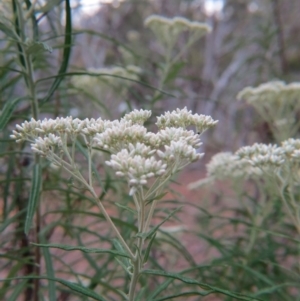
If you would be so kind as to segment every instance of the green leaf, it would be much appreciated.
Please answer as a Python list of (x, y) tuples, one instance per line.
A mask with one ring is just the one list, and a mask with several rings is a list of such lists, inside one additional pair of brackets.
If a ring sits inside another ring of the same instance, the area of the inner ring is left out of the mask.
[(182, 206), (179, 206), (181, 207), (177, 208), (170, 213), (163, 221), (149, 231), (150, 232), (144, 233), (140, 233), (136, 234), (136, 237), (141, 237), (145, 239), (146, 239), (152, 236), (159, 228), (159, 227), (172, 217), (172, 216), (180, 210), (181, 210)]
[(211, 293), (214, 293), (212, 292), (204, 292), (192, 291), (188, 291), (190, 292), (185, 292), (172, 295), (171, 295), (157, 299), (152, 299), (152, 301), (157, 301), (172, 300), (179, 297), (190, 296), (194, 296), (198, 295), (202, 296), (206, 296)]
[(211, 293), (220, 293), (228, 296), (233, 297), (239, 300), (244, 300), (248, 301), (253, 300), (263, 300), (257, 298), (240, 294), (216, 287), (203, 283), (191, 278), (182, 275), (178, 273), (173, 273), (160, 270), (149, 270), (151, 269), (142, 271), (142, 274), (146, 274), (158, 276), (162, 276), (164, 277), (176, 279), (181, 281), (187, 284), (194, 285), (196, 285), (207, 291), (211, 291)]
[(174, 279), (169, 279), (167, 280), (155, 288), (155, 289), (152, 293), (147, 299), (147, 301), (153, 301), (155, 297), (161, 293), (161, 292), (166, 290), (166, 289)]
[(1, 113), (0, 118), (0, 130), (3, 130), (6, 125), (9, 121), (14, 110), (16, 106), (19, 102), (19, 101), (23, 99), (23, 97), (19, 97), (19, 98), (14, 99), (11, 101), (7, 101)]
[[(13, 0), (11, 1), (12, 5), (14, 18), (14, 22), (15, 30), (18, 42), (17, 41), (17, 46), (19, 55), (19, 59), (21, 64), (25, 71), (27, 69), (26, 66), (23, 49), (20, 42), (21, 39), (19, 38), (21, 35), (20, 23), (19, 18), (19, 12), (22, 11), (21, 4), (17, 0)], [(28, 88), (28, 81), (27, 77), (24, 77), (25, 82)]]
[[(98, 76), (108, 76), (123, 79), (128, 81), (137, 83), (150, 89), (156, 91), (160, 92), (161, 95), (164, 95), (172, 97), (176, 97), (175, 95), (160, 89), (158, 89), (154, 86), (151, 85), (146, 82), (140, 81), (141, 80), (136, 80), (121, 76), (114, 75), (106, 73), (98, 73), (80, 72), (70, 72), (66, 73), (60, 73), (56, 75), (46, 77), (36, 80), (36, 83), (38, 83), (46, 81), (54, 78), (55, 80), (59, 80), (59, 78), (69, 76), (80, 75), (85, 76), (83, 75)], [(49, 99), (47, 95), (43, 100), (44, 102)]]
[[(11, 278), (18, 274), (22, 269), (24, 266), (24, 262), (22, 261), (20, 261), (15, 264), (15, 265), (10, 267), (9, 274), (8, 272), (7, 278)], [(8, 281), (4, 283), (0, 289), (0, 300), (4, 300), (5, 297), (7, 292), (10, 288), (12, 284), (11, 285), (11, 281)], [(2, 259), (6, 257), (2, 255), (1, 258), (2, 256), (1, 260)], [(25, 285), (27, 282), (26, 280)]]
[(112, 250), (105, 249), (91, 248), (82, 247), (78, 246), (74, 246), (59, 244), (41, 244), (31, 243), (31, 244), (39, 247), (48, 248), (56, 248), (61, 249), (66, 251), (70, 251), (77, 250), (87, 253), (105, 253), (128, 258), (130, 256), (123, 252), (120, 252)]
[(23, 291), (26, 286), (27, 282), (27, 280), (25, 280), (16, 285), (14, 285), (13, 291), (9, 298), (5, 300), (10, 301), (14, 301), (18, 300), (18, 298)]
[(178, 273), (172, 273), (160, 270), (149, 270), (151, 269), (142, 271), (143, 274), (148, 274), (160, 276), (181, 280), (183, 282), (189, 284), (193, 284), (201, 287), (206, 290), (209, 288), (205, 285), (202, 287), (201, 283), (196, 280), (193, 279), (182, 275)]
[[(131, 265), (131, 264), (128, 258), (130, 258), (130, 256), (127, 256), (127, 258), (122, 258), (120, 259), (116, 258), (119, 263), (124, 269), (127, 273), (128, 271), (128, 270)], [(112, 240), (114, 246), (118, 251), (119, 252), (125, 253), (125, 251), (122, 245), (119, 241), (119, 240), (115, 238), (115, 239)]]
[(35, 54), (42, 51), (47, 51), (51, 53), (53, 50), (52, 48), (45, 43), (41, 42), (33, 42), (29, 44), (27, 49), (28, 50), (26, 50), (28, 54)]
[(42, 173), (40, 164), (36, 163), (33, 169), (33, 173), (32, 182), (27, 208), (27, 212), (26, 216), (25, 227), (24, 231), (26, 235), (28, 235), (32, 222), (38, 203), (39, 200), (42, 183)]
[(15, 40), (16, 40), (16, 36), (15, 32), (4, 23), (2, 22), (0, 22), (0, 31), (1, 31), (7, 35), (9, 37)]
[(294, 288), (298, 286), (300, 284), (298, 283), (280, 283), (282, 284), (275, 285), (271, 287), (268, 287), (264, 289), (260, 290), (253, 294), (254, 296), (258, 296), (268, 294), (273, 293), (277, 291), (277, 292), (284, 287), (289, 287)]
[[(45, 261), (46, 267), (47, 276), (50, 278), (55, 278), (55, 275), (52, 262), (51, 255), (48, 248), (43, 248), (43, 253)], [(56, 301), (56, 287), (55, 282), (51, 281), (49, 281), (48, 285), (49, 301)]]
[(146, 201), (146, 205), (147, 205), (151, 203), (155, 200), (159, 200), (163, 198), (168, 192), (164, 192), (152, 198), (147, 199)]
[(146, 248), (144, 257), (143, 262), (146, 263), (148, 259), (150, 253), (151, 247), (154, 241), (156, 234), (155, 232), (154, 235), (150, 238), (150, 242), (148, 244), (147, 248)]
[(64, 48), (62, 61), (58, 74), (48, 92), (46, 97), (43, 100), (43, 102), (47, 102), (51, 97), (55, 91), (59, 86), (64, 77), (63, 75), (66, 71), (68, 67), (71, 52), (72, 40), (72, 15), (70, 3), (70, 0), (65, 0), (65, 18), (66, 22), (65, 27), (65, 33)]
[(130, 212), (134, 214), (135, 215), (137, 214), (136, 210), (133, 209), (129, 207), (116, 202), (115, 205), (120, 208)]
[(56, 281), (66, 286), (72, 290), (83, 295), (94, 299), (100, 301), (107, 301), (103, 297), (97, 294), (91, 290), (82, 286), (78, 284), (67, 281), (59, 278), (54, 278), (52, 279), (48, 277), (45, 279)]
[(76, 283), (73, 283), (69, 281), (59, 278), (54, 278), (43, 276), (22, 276), (24, 277), (20, 277), (10, 278), (0, 279), (0, 281), (8, 281), (22, 279), (45, 279), (51, 281), (55, 281), (60, 283), (71, 289), (71, 290), (75, 292), (91, 298), (98, 301), (107, 301), (106, 299), (87, 288)]
[(184, 67), (185, 63), (186, 62), (178, 62), (174, 64), (173, 64), (167, 76), (164, 81), (164, 85), (165, 84), (175, 79), (182, 68)]

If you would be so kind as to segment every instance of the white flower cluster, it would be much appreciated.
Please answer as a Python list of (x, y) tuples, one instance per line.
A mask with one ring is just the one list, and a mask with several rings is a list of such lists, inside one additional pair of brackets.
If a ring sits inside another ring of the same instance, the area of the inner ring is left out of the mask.
[[(222, 152), (215, 155), (207, 165), (207, 175), (209, 179), (239, 179), (256, 178), (261, 177), (266, 174), (273, 174), (279, 173), (285, 176), (291, 176), (286, 174), (291, 172), (291, 170), (296, 170), (298, 173), (300, 161), (300, 139), (293, 139), (291, 138), (282, 142), (281, 146), (261, 144), (257, 143), (251, 146), (242, 147), (233, 154), (229, 152)], [(191, 185), (196, 187), (200, 185)], [(198, 183), (202, 184), (203, 180)]]
[(262, 175), (262, 171), (258, 168), (252, 166), (248, 161), (244, 159), (240, 159), (237, 155), (233, 154), (230, 152), (222, 152), (213, 156), (211, 160), (207, 165), (207, 173), (209, 178), (216, 179), (242, 179), (253, 178)]
[(195, 148), (199, 148), (201, 144), (198, 135), (195, 135), (194, 131), (188, 131), (183, 128), (179, 127), (180, 128), (174, 127), (168, 127), (161, 129), (156, 135), (162, 146), (163, 145), (169, 145), (173, 140), (173, 142), (183, 140), (186, 144), (191, 146)]
[(296, 163), (300, 163), (300, 139), (295, 139), (291, 138), (287, 140), (282, 142), (282, 148), (286, 158), (291, 164)]
[(236, 154), (239, 158), (247, 160), (252, 166), (261, 168), (262, 170), (269, 171), (276, 171), (284, 165), (285, 159), (284, 152), (282, 148), (275, 145), (269, 145), (258, 143), (253, 144), (255, 145), (250, 146), (246, 146), (239, 149)]
[(262, 84), (257, 87), (247, 87), (240, 92), (237, 96), (238, 99), (246, 99), (248, 103), (254, 106), (254, 107), (262, 117), (268, 124), (278, 143), (290, 137), (294, 137), (300, 129), (300, 122), (298, 122), (297, 113), (300, 109), (300, 83), (295, 82), (295, 83), (286, 84), (281, 81), (274, 81)]
[(170, 45), (172, 43), (176, 42), (180, 34), (184, 32), (192, 35), (194, 40), (199, 38), (211, 31), (211, 28), (207, 24), (198, 22), (194, 22), (182, 17), (176, 17), (172, 18), (172, 19), (157, 15), (150, 15), (144, 22), (145, 26), (151, 29), (160, 41), (164, 44)]
[(163, 129), (167, 127), (183, 128), (185, 129), (190, 126), (194, 126), (199, 135), (206, 131), (208, 129), (216, 125), (218, 121), (213, 120), (210, 116), (194, 114), (190, 111), (188, 111), (186, 107), (182, 110), (178, 109), (171, 112), (167, 111), (163, 116), (157, 117), (157, 121), (156, 124), (158, 128)]
[(18, 142), (25, 141), (31, 141), (32, 150), (38, 154), (44, 156), (57, 165), (65, 166), (63, 162), (64, 158), (69, 161), (65, 163), (69, 170), (75, 166), (73, 151), (69, 149), (69, 141), (74, 146), (76, 141), (81, 143), (90, 150), (95, 149), (108, 151), (112, 157), (106, 163), (116, 171), (116, 175), (127, 179), (130, 189), (130, 194), (133, 194), (146, 184), (149, 178), (161, 176), (165, 179), (190, 163), (201, 158), (204, 154), (198, 154), (197, 150), (201, 144), (199, 134), (185, 128), (189, 126), (201, 127), (202, 132), (217, 123), (208, 116), (193, 114), (185, 108), (159, 117), (157, 123), (161, 129), (156, 133), (148, 132), (143, 124), (151, 115), (151, 111), (143, 110), (135, 110), (127, 114), (119, 120), (110, 121), (99, 118), (81, 120), (70, 117), (53, 119), (46, 119), (39, 121), (32, 119), (17, 126), (11, 137)]
[(60, 118), (59, 117), (55, 119), (49, 119), (45, 118), (44, 120), (36, 120), (32, 118), (29, 122), (26, 121), (20, 125), (16, 125), (16, 130), (13, 131), (13, 135), (11, 135), (11, 138), (16, 140), (16, 142), (26, 141), (25, 140), (33, 142), (37, 138), (44, 135), (53, 134), (58, 136), (62, 134), (66, 134), (77, 135), (81, 133), (87, 126), (89, 122), (89, 119), (81, 120), (77, 118), (73, 119), (72, 117)]
[(156, 151), (140, 143), (134, 145), (129, 143), (128, 149), (124, 149), (117, 153), (112, 155), (110, 161), (106, 161), (106, 164), (112, 167), (116, 171), (116, 175), (120, 177), (126, 177), (131, 188), (129, 194), (132, 195), (136, 192), (138, 188), (142, 186), (147, 184), (147, 179), (157, 176), (163, 175), (166, 171), (167, 165), (160, 160), (156, 160), (154, 155)]
[(246, 99), (250, 103), (256, 103), (258, 102), (265, 106), (267, 101), (273, 104), (278, 104), (291, 101), (296, 102), (300, 102), (300, 83), (295, 82), (295, 83), (286, 84), (282, 81), (272, 81), (262, 84), (255, 88), (251, 87), (245, 87), (242, 91), (238, 93), (237, 97), (240, 101), (240, 99)]
[(61, 148), (62, 146), (62, 141), (60, 137), (53, 134), (49, 134), (49, 135), (43, 138), (39, 137), (35, 140), (35, 143), (32, 143), (31, 146), (32, 150), (38, 154), (42, 156), (46, 156), (57, 147), (57, 148)]
[(122, 120), (134, 122), (132, 123), (136, 124), (143, 125), (145, 121), (149, 119), (151, 116), (152, 112), (149, 110), (135, 110), (125, 115), (122, 119)]
[(94, 144), (98, 148), (106, 150), (112, 153), (115, 153), (125, 148), (130, 144), (134, 144), (138, 142), (144, 143), (147, 139), (148, 135), (147, 134), (147, 130), (145, 127), (138, 124), (133, 124), (130, 122), (121, 120), (120, 122), (114, 124), (112, 127), (108, 128), (103, 132), (95, 135)]

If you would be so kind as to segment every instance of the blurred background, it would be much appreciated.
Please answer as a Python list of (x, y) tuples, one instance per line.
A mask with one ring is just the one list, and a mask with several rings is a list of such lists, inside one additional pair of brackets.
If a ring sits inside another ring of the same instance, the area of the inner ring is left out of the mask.
[[(72, 1), (75, 29), (79, 32), (84, 29), (99, 32), (109, 39), (86, 33), (77, 34), (71, 60), (73, 68), (96, 68), (134, 64), (141, 68), (140, 80), (157, 87), (157, 73), (164, 54), (163, 49), (151, 31), (143, 25), (144, 20), (153, 13), (168, 17), (181, 16), (193, 21), (204, 22), (212, 26), (212, 32), (197, 41), (183, 56), (182, 62), (172, 79), (165, 83), (164, 90), (172, 96), (164, 95), (155, 106), (165, 110), (171, 110), (186, 106), (194, 112), (209, 115), (220, 121), (214, 133), (206, 134), (206, 146), (212, 148), (213, 152), (217, 150), (234, 150), (242, 145), (251, 144), (255, 141), (271, 142), (272, 138), (267, 127), (245, 103), (236, 101), (236, 94), (246, 86), (255, 86), (261, 83), (277, 79), (292, 82), (299, 78), (300, 66), (299, 35), (300, 25), (299, 21), (300, 3), (296, 0), (287, 1), (273, 0), (217, 0), (115, 1)], [(111, 114), (121, 114), (128, 109), (126, 104), (136, 108), (148, 108), (152, 91), (138, 83), (134, 83), (128, 87), (126, 94), (121, 90), (118, 98), (115, 91), (105, 99), (100, 96), (98, 101), (105, 103)], [(182, 36), (177, 45), (179, 49), (184, 47), (185, 40)], [(78, 103), (78, 112), (82, 112), (80, 103)], [(90, 116), (90, 111), (84, 113)], [(100, 114), (105, 113), (101, 109)]]
[[(279, 235), (261, 231), (247, 254), (245, 248), (256, 229), (253, 225), (262, 193), (258, 186), (245, 184), (245, 194), (233, 195), (230, 185), (218, 182), (210, 191), (189, 191), (186, 184), (205, 176), (205, 165), (215, 153), (222, 151), (236, 151), (239, 147), (257, 142), (276, 142), (268, 126), (253, 108), (244, 101), (237, 101), (236, 96), (243, 88), (274, 80), (282, 80), (288, 83), (300, 80), (300, 0), (290, 0), (78, 0), (20, 1), (0, 0), (0, 127), (1, 131), (0, 144), (1, 237), (0, 270), (1, 278), (47, 274), (59, 276), (105, 294), (112, 300), (122, 300), (118, 290), (126, 290), (128, 279), (112, 255), (73, 253), (52, 249), (33, 247), (30, 242), (58, 242), (95, 247), (101, 245), (113, 249), (112, 234), (101, 214), (90, 200), (86, 188), (76, 185), (68, 175), (42, 160), (43, 200), (32, 212), (33, 223), (28, 235), (23, 234), (35, 159), (26, 143), (17, 145), (9, 136), (16, 125), (34, 116), (30, 100), (36, 96), (40, 112), (36, 118), (66, 116), (111, 119), (119, 118), (134, 109), (152, 109), (153, 119), (164, 112), (186, 107), (194, 113), (209, 115), (220, 122), (202, 136), (205, 157), (177, 178), (158, 211), (156, 223), (163, 219), (168, 209), (184, 205), (184, 209), (165, 231), (159, 232), (150, 255), (149, 266), (174, 270), (189, 268), (191, 277), (225, 289), (243, 293), (256, 292), (265, 301), (299, 300), (299, 270), (294, 262), (299, 262), (295, 232), (277, 197), (269, 193), (264, 199), (274, 201), (274, 209), (261, 228), (279, 231)], [(95, 158), (95, 167), (99, 181), (97, 192), (125, 238), (130, 239), (135, 231), (135, 217), (122, 207), (114, 206), (117, 199), (126, 205), (133, 201), (128, 197), (126, 183), (116, 180), (112, 171), (104, 165), (103, 155)], [(168, 50), (156, 34), (143, 24), (145, 19), (154, 14), (170, 18), (180, 16), (192, 21), (203, 22), (211, 26), (211, 32), (189, 44), (188, 32), (183, 32)], [(49, 300), (44, 295), (51, 290), (51, 282), (31, 280), (8, 280), (0, 289), (0, 300)], [(51, 300), (88, 300), (60, 284)], [(31, 96), (28, 90), (28, 75), (20, 45), (24, 47), (31, 58), (35, 91)], [(186, 287), (174, 281), (162, 294), (186, 292)], [(152, 277), (147, 288), (151, 293), (164, 279)], [(229, 296), (216, 294), (204, 300), (237, 300)], [(23, 10), (24, 23), (19, 23), (16, 10)], [(177, 300), (202, 300), (202, 297), (182, 297)], [(239, 200), (246, 198), (249, 205), (244, 208)], [(84, 160), (83, 151), (79, 148), (79, 163)], [(170, 56), (177, 59), (170, 65)]]

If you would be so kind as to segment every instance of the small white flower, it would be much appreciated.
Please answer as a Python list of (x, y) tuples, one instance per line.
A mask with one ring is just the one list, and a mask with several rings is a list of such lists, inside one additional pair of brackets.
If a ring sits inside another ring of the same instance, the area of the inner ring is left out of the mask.
[(208, 129), (214, 126), (218, 121), (214, 121), (210, 116), (194, 114), (190, 111), (188, 111), (186, 107), (182, 110), (178, 109), (171, 112), (167, 111), (164, 115), (157, 117), (156, 125), (161, 129), (168, 127), (182, 128), (185, 129), (190, 126), (194, 126), (199, 134), (201, 134)]
[(275, 145), (268, 145), (256, 143), (252, 146), (243, 147), (236, 152), (236, 154), (239, 158), (247, 160), (252, 166), (260, 168), (265, 170), (269, 170), (274, 171), (283, 166), (285, 159), (284, 152), (282, 148)]
[(143, 125), (145, 121), (149, 119), (151, 116), (151, 111), (149, 110), (135, 110), (131, 112), (125, 115), (125, 116), (121, 119), (126, 121), (130, 121), (134, 124), (136, 124)]

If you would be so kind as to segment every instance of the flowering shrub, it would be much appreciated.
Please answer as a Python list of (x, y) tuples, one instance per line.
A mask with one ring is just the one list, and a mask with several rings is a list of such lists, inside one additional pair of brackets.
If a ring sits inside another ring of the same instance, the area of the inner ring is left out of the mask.
[[(285, 210), (286, 220), (292, 223), (298, 238), (300, 234), (300, 216), (299, 189), (300, 179), (299, 175), (300, 165), (300, 139), (290, 138), (299, 131), (299, 123), (296, 118), (300, 108), (300, 83), (286, 84), (280, 81), (275, 81), (260, 85), (256, 88), (248, 87), (242, 90), (238, 95), (238, 99), (246, 99), (268, 123), (279, 145), (258, 143), (251, 146), (243, 146), (234, 153), (224, 152), (214, 155), (207, 165), (207, 177), (189, 185), (191, 189), (207, 184), (214, 184), (216, 180), (229, 180), (247, 217), (250, 222), (250, 227), (249, 239), (244, 248), (246, 256), (250, 256), (259, 241), (267, 237), (263, 227), (271, 223), (267, 230), (276, 231), (275, 213), (278, 209), (277, 198), (281, 201)], [(255, 194), (249, 192), (249, 185), (254, 183)], [(298, 261), (299, 253), (294, 260)], [(299, 246), (299, 240), (295, 241)]]
[[(51, 163), (64, 169), (91, 192), (100, 209), (114, 230), (124, 249), (131, 260), (131, 264), (127, 268), (131, 277), (131, 282), (128, 295), (128, 300), (134, 300), (137, 281), (141, 273), (147, 254), (143, 253), (145, 240), (148, 234), (155, 207), (172, 176), (187, 165), (201, 158), (203, 154), (198, 153), (197, 150), (201, 144), (200, 135), (218, 122), (208, 116), (193, 114), (185, 108), (184, 109), (166, 113), (158, 118), (156, 124), (159, 130), (155, 133), (148, 132), (143, 123), (151, 116), (151, 111), (143, 110), (135, 110), (118, 120), (110, 121), (99, 118), (81, 120), (70, 117), (64, 118), (37, 120), (32, 119), (17, 126), (11, 137), (18, 142), (30, 141), (32, 151), (39, 155), (48, 159)], [(115, 171), (117, 177), (125, 178), (128, 185), (129, 194), (133, 199), (137, 214), (138, 232), (134, 249), (125, 241), (104, 207), (93, 187), (92, 166), (92, 151), (107, 151), (111, 157), (105, 163)], [(76, 143), (81, 143), (87, 150), (88, 177), (86, 179), (82, 172), (82, 168), (77, 165), (75, 149)], [(191, 126), (195, 128), (196, 132), (186, 129)]]

